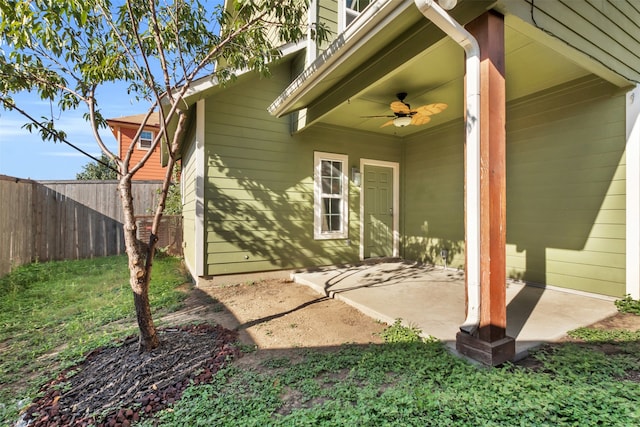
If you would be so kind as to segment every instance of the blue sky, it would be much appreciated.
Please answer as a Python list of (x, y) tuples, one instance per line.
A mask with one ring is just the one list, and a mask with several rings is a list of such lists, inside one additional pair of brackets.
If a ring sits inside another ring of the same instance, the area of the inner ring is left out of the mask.
[[(31, 133), (22, 126), (28, 121), (17, 112), (10, 112), (0, 107), (0, 174), (21, 178), (28, 178), (36, 180), (74, 180), (85, 164), (94, 161), (65, 144), (42, 140), (37, 132)], [(73, 110), (61, 112), (56, 106), (43, 101), (34, 93), (21, 93), (13, 97), (17, 105), (33, 117), (54, 117), (58, 124), (57, 128), (66, 132), (68, 141), (94, 156), (99, 157), (100, 151), (89, 125), (83, 118), (86, 109)], [(133, 103), (131, 95), (127, 95), (127, 84), (121, 83), (103, 89), (96, 95), (103, 118), (114, 118), (146, 112), (149, 107), (147, 103)], [(111, 150), (117, 150), (117, 141), (109, 129), (101, 129), (102, 139)], [(204, 2), (210, 9), (222, 3), (222, 0), (208, 0)]]
[[(36, 180), (62, 180), (75, 179), (77, 173), (82, 171), (82, 167), (92, 160), (65, 144), (42, 140), (37, 132), (32, 133), (21, 127), (28, 121), (18, 113), (0, 109), (0, 174), (21, 178), (28, 178)], [(56, 106), (43, 101), (36, 94), (22, 93), (14, 97), (17, 105), (35, 117), (52, 116), (57, 119), (58, 128), (66, 132), (68, 141), (94, 156), (99, 157), (100, 150), (94, 138), (89, 125), (83, 118), (84, 109), (60, 112)], [(127, 94), (125, 85), (121, 84), (103, 91), (102, 96), (97, 95), (104, 117), (113, 118), (146, 112), (146, 105), (134, 105)], [(109, 129), (101, 129), (101, 136), (110, 149), (117, 150), (117, 142)]]

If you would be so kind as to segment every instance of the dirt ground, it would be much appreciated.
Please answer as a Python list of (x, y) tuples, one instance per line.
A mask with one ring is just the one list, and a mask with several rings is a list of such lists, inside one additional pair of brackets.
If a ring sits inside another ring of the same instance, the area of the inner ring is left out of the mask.
[[(33, 426), (74, 425), (126, 425), (164, 408), (179, 398), (189, 383), (207, 383), (216, 371), (229, 362), (256, 367), (266, 357), (287, 357), (294, 360), (301, 357), (301, 349), (313, 348), (328, 349), (347, 343), (365, 344), (382, 342), (379, 334), (387, 327), (340, 301), (321, 296), (306, 286), (290, 282), (286, 277), (238, 276), (221, 281), (209, 281), (197, 287), (186, 283), (182, 290), (188, 294), (183, 309), (177, 312), (158, 317), (156, 321), (161, 332), (161, 346), (151, 354), (137, 355), (135, 339), (128, 340), (118, 347), (102, 349), (91, 354), (83, 364), (59, 376), (44, 387), (43, 396), (31, 406), (24, 415), (24, 422), (31, 420)], [(640, 316), (619, 314), (594, 326), (602, 328), (640, 330)], [(254, 352), (242, 353), (233, 343), (239, 340), (245, 349), (256, 348)], [(92, 414), (102, 414), (98, 419)]]
[(260, 349), (287, 349), (334, 346), (346, 343), (380, 343), (379, 333), (384, 329), (385, 325), (372, 319), (353, 308), (339, 301), (321, 295), (306, 286), (295, 283), (286, 278), (274, 278), (266, 280), (257, 280), (249, 276), (236, 276), (237, 280), (220, 284), (210, 283), (202, 283), (197, 287), (192, 288), (185, 304), (193, 310), (184, 310), (161, 320), (170, 324), (180, 324), (192, 321), (205, 320), (239, 332), (239, 338), (243, 343), (256, 346)]

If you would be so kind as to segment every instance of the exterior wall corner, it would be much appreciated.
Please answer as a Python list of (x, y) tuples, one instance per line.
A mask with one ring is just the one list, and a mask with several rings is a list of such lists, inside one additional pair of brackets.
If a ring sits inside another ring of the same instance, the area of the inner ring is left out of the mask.
[(626, 95), (626, 293), (635, 299), (640, 299), (640, 83)]
[(196, 129), (195, 150), (196, 172), (195, 195), (196, 199), (195, 232), (195, 274), (197, 277), (205, 275), (205, 204), (204, 197), (205, 189), (204, 190), (205, 179), (205, 100), (199, 100), (196, 105)]

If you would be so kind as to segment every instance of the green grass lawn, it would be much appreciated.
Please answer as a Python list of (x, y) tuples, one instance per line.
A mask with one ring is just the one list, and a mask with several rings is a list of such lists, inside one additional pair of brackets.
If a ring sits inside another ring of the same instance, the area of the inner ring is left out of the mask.
[[(162, 426), (517, 426), (590, 426), (594, 425), (617, 426), (640, 425), (640, 384), (636, 374), (634, 382), (628, 375), (640, 373), (640, 332), (613, 336), (607, 333), (591, 334), (594, 344), (568, 344), (541, 351), (534, 356), (540, 364), (535, 370), (509, 364), (498, 368), (479, 367), (452, 355), (441, 342), (420, 341), (415, 331), (394, 325), (386, 335), (384, 345), (346, 346), (337, 351), (326, 352), (301, 349), (302, 360), (294, 362), (289, 358), (277, 357), (265, 360), (257, 369), (239, 368), (233, 365), (218, 373), (211, 384), (191, 387), (174, 406), (160, 413), (159, 420)], [(619, 346), (614, 354), (604, 354), (598, 350), (604, 339), (611, 346)], [(144, 421), (145, 426), (155, 425), (150, 421)]]
[[(640, 425), (640, 388), (638, 383), (622, 380), (622, 372), (639, 363), (631, 355), (618, 357), (613, 360), (570, 346), (548, 356), (548, 364), (539, 372), (510, 365), (499, 368), (480, 368), (452, 355), (439, 343), (425, 343), (399, 343), (366, 347), (346, 346), (334, 353), (308, 352), (300, 363), (284, 358), (273, 358), (263, 363), (262, 369), (248, 370), (232, 366), (220, 372), (211, 384), (191, 387), (173, 407), (161, 413), (159, 425), (166, 426), (530, 426), (549, 425), (590, 426), (594, 425), (627, 426)], [(560, 369), (565, 364), (571, 364), (571, 370)]]
[[(480, 367), (454, 356), (440, 342), (421, 340), (415, 328), (405, 328), (396, 323), (382, 333), (385, 344), (364, 346), (346, 345), (336, 350), (291, 349), (289, 356), (268, 357), (253, 368), (232, 363), (217, 373), (212, 384), (187, 387), (181, 400), (157, 415), (157, 419), (143, 421), (141, 425), (182, 426), (478, 426), (598, 425), (615, 426), (640, 425), (640, 331), (602, 331), (584, 327), (570, 334), (584, 341), (548, 347), (535, 354), (535, 369), (510, 364), (497, 368)], [(52, 370), (71, 365), (91, 349), (114, 342), (115, 338), (136, 332), (125, 256), (80, 261), (42, 263), (20, 268), (0, 280), (0, 425), (9, 425), (16, 417), (15, 402), (22, 397), (32, 396), (36, 386), (52, 376)], [(155, 262), (151, 293), (154, 310), (177, 307), (183, 294), (175, 290), (185, 280), (175, 258), (161, 258)]]
[[(114, 342), (115, 338), (137, 333), (132, 293), (128, 283), (128, 269), (126, 255), (74, 261), (62, 261), (32, 264), (20, 267), (0, 280), (0, 424), (8, 423), (6, 418), (14, 415), (16, 399), (30, 394), (59, 369), (76, 363), (89, 350)], [(179, 259), (168, 257), (157, 257), (154, 263), (150, 296), (153, 310), (177, 308), (185, 296), (175, 288), (187, 281)]]

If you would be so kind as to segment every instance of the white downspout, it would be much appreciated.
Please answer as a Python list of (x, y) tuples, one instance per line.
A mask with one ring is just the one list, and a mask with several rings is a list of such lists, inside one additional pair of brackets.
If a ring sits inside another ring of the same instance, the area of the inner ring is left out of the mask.
[(480, 128), (480, 52), (479, 45), (476, 39), (433, 0), (413, 0), (421, 13), (443, 31), (464, 49), (466, 57), (466, 74), (465, 78), (466, 94), (466, 166), (465, 170), (466, 194), (466, 228), (465, 232), (467, 243), (466, 250), (467, 316), (460, 328), (463, 332), (472, 334), (478, 329), (480, 321)]

